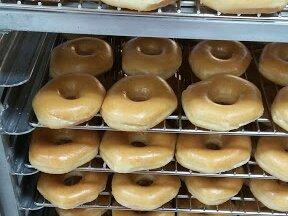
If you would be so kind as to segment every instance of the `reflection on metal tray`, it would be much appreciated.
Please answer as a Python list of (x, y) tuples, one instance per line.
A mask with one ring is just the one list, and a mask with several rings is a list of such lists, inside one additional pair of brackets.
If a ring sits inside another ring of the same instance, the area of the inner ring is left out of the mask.
[[(287, 34), (288, 12), (287, 8), (278, 13), (268, 14), (246, 15), (224, 15), (216, 11), (201, 6), (199, 0), (180, 0), (175, 4), (149, 12), (138, 12), (109, 6), (97, 0), (78, 0), (73, 1), (59, 0), (2, 0), (0, 3), (0, 13), (4, 21), (0, 23), (0, 29), (9, 29), (51, 32), (61, 32), (112, 35), (135, 36), (137, 35), (182, 38), (190, 38), (239, 40), (278, 41), (287, 41)], [(233, 28), (237, 23), (237, 29)], [(267, 34), (267, 32), (273, 32), (273, 34)]]
[[(169, 202), (165, 204), (159, 208), (153, 211), (185, 212), (190, 213), (208, 213), (212, 214), (247, 215), (271, 215), (278, 216), (287, 215), (287, 212), (279, 212), (271, 210), (265, 207), (256, 200), (251, 193), (247, 186), (243, 185), (242, 189), (237, 195), (233, 197), (223, 205), (212, 206), (208, 206), (201, 204), (195, 200), (195, 198), (188, 193), (186, 188), (183, 183), (182, 186), (177, 196)], [(21, 191), (22, 200), (26, 200), (20, 204), (20, 209), (38, 210), (47, 207), (49, 208), (54, 207), (51, 203), (43, 198), (36, 190), (37, 176), (29, 176), (24, 178), (22, 185), (27, 185), (25, 189)], [(107, 184), (106, 189), (100, 194), (99, 198), (94, 201), (82, 205), (76, 208), (102, 208), (114, 210), (130, 210), (127, 208), (122, 206), (116, 202), (112, 195), (111, 190), (111, 175)], [(32, 187), (35, 190), (31, 190)]]

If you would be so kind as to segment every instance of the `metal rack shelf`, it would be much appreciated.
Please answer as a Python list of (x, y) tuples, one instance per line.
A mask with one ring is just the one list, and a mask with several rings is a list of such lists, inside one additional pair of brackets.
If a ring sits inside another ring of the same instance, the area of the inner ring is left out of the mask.
[[(181, 0), (174, 5), (168, 6), (152, 12), (137, 12), (108, 6), (97, 0), (62, 1), (28, 0), (2, 0), (0, 3), (0, 15), (2, 18), (0, 25), (0, 29), (23, 30), (49, 32), (58, 32), (92, 34), (108, 35), (165, 37), (182, 38), (220, 39), (252, 41), (288, 41), (287, 35), (288, 31), (288, 9), (286, 8), (281, 12), (272, 14), (244, 15), (224, 15), (212, 10), (206, 8), (200, 5), (199, 0)], [(236, 24), (238, 28), (234, 28)], [(274, 32), (270, 34), (266, 32)]]
[[(225, 214), (234, 215), (266, 215), (281, 216), (288, 215), (288, 212), (279, 212), (271, 210), (265, 207), (253, 197), (248, 187), (244, 185), (239, 193), (224, 204), (215, 206), (207, 206), (198, 202), (195, 198), (188, 193), (186, 188), (184, 184), (183, 184), (177, 196), (172, 200), (154, 211), (184, 212), (195, 213)], [(28, 176), (30, 177), (25, 177), (21, 184), (26, 186), (22, 192), (23, 201), (20, 205), (20, 209), (27, 210), (37, 210), (45, 208), (52, 208), (55, 206), (41, 196), (38, 191), (31, 190), (32, 187), (36, 190), (37, 177), (36, 179), (35, 176)], [(82, 205), (76, 208), (104, 208), (110, 210), (130, 210), (116, 202), (112, 195), (110, 185), (111, 177), (107, 184), (107, 186), (104, 192), (102, 192), (96, 200)]]

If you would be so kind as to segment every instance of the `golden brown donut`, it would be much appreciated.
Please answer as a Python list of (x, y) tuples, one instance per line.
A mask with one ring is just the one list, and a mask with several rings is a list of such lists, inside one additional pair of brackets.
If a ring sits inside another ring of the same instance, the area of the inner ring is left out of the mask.
[(148, 212), (126, 211), (112, 210), (112, 216), (140, 216), (138, 215), (145, 216), (175, 216), (174, 212), (162, 212), (164, 211), (158, 212), (156, 211), (152, 212), (154, 211)]
[(192, 176), (190, 177), (184, 177), (184, 181), (188, 190), (193, 196), (194, 197), (201, 202), (206, 205), (216, 205), (223, 204), (234, 196), (238, 194), (241, 189), (243, 184), (243, 180), (242, 179), (232, 178), (218, 178), (196, 177)]
[(274, 210), (284, 212), (288, 211), (288, 184), (280, 181), (278, 180), (265, 180), (251, 179), (250, 182), (250, 189), (253, 194), (257, 200), (258, 200), (267, 207)]
[(156, 209), (160, 207), (174, 198), (178, 193), (180, 186), (180, 182), (179, 178), (175, 176), (155, 175), (148, 175), (126, 174), (114, 174), (112, 182), (112, 193), (116, 201), (120, 204), (128, 208), (135, 210), (148, 211)]
[(101, 111), (102, 116), (107, 125), (115, 129), (125, 131), (144, 131), (153, 127), (160, 123), (176, 109), (177, 105), (177, 99), (175, 94), (166, 81), (159, 77), (151, 75), (138, 75), (136, 76), (132, 76), (124, 77), (113, 85), (108, 91), (102, 106)]
[(261, 168), (268, 173), (274, 176), (283, 181), (288, 182), (288, 173), (287, 169), (288, 165), (288, 138), (280, 137), (261, 137), (258, 142), (256, 151), (255, 156), (256, 161)]
[(259, 65), (259, 70), (262, 75), (269, 80), (275, 83), (280, 85), (285, 86), (288, 84), (288, 43), (270, 43), (265, 46), (265, 47), (261, 55)]
[(29, 149), (29, 160), (32, 166), (36, 168), (42, 172), (53, 174), (61, 174), (69, 172), (86, 163), (93, 159), (97, 154), (100, 141), (99, 137), (97, 132), (85, 130), (53, 130), (41, 128), (42, 129), (36, 129), (33, 133)]
[(56, 210), (59, 216), (100, 216), (104, 214), (107, 210), (105, 209), (86, 208), (82, 209), (72, 209), (66, 210), (58, 208), (56, 208)]
[(245, 45), (240, 42), (234, 41), (218, 41), (211, 40), (207, 41), (203, 41), (197, 44), (192, 50), (189, 57), (189, 63), (193, 72), (199, 79), (204, 80), (209, 78), (217, 74), (229, 74), (237, 76), (241, 76), (247, 69), (251, 61), (251, 56), (250, 52)]
[(174, 75), (178, 69), (181, 65), (182, 59), (182, 53), (181, 49), (178, 44), (174, 41), (170, 39), (162, 38), (135, 38), (130, 40), (125, 44), (123, 48), (122, 59), (122, 67), (125, 73), (129, 75), (140, 75), (149, 74), (159, 76), (163, 78), (163, 79), (167, 79)]
[(271, 113), (273, 121), (279, 126), (287, 131), (288, 129), (288, 90), (288, 86), (284, 87), (277, 93), (271, 108)]
[(43, 195), (43, 197), (53, 204), (56, 207), (63, 209), (71, 209), (85, 203), (90, 202), (96, 199), (101, 192), (105, 189), (108, 175), (105, 173), (83, 172), (71, 172), (71, 173), (59, 175), (53, 175), (49, 174), (41, 173), (37, 186), (38, 191)]
[(233, 136), (211, 135), (198, 135), (180, 134), (178, 138), (176, 150), (176, 158), (178, 163), (187, 168), (196, 171), (204, 173), (215, 173), (224, 172), (241, 166), (249, 161), (252, 149), (251, 145), (251, 141), (250, 137), (244, 136)]
[(169, 163), (173, 159), (177, 136), (174, 134), (152, 133), (142, 133), (120, 132), (106, 131), (102, 139), (100, 147), (100, 154), (102, 158), (109, 167), (116, 172), (121, 173), (128, 173), (136, 171), (159, 168)]
[(113, 65), (113, 52), (111, 47), (108, 43), (103, 40), (91, 37), (85, 37), (68, 41), (54, 48), (51, 54), (50, 65), (50, 76), (53, 78), (57, 77), (60, 75), (71, 73), (87, 73), (92, 75), (97, 76), (111, 69)]
[(94, 117), (100, 109), (106, 92), (101, 83), (94, 77), (88, 74), (65, 74), (50, 81), (40, 89), (33, 99), (32, 106), (40, 124), (41, 124), (52, 129), (58, 129), (65, 128), (85, 122)]
[(220, 75), (216, 75), (207, 80), (190, 85), (182, 94), (182, 105), (185, 113), (188, 118), (194, 125), (207, 129), (218, 131), (227, 131), (235, 129), (254, 121), (262, 116), (264, 110), (261, 97), (261, 93), (255, 85), (248, 81), (239, 77), (234, 76), (232, 75), (222, 74)]
[(149, 11), (157, 9), (161, 7), (164, 7), (168, 5), (172, 4), (176, 2), (176, 0), (147, 0), (143, 1), (139, 0), (120, 0), (122, 1), (116, 0), (102, 0), (105, 4), (120, 8), (126, 8), (131, 10), (144, 11)]
[(280, 11), (284, 9), (288, 2), (287, 0), (240, 0), (242, 1), (236, 0), (200, 0), (201, 4), (202, 4), (213, 9), (225, 14), (248, 14), (269, 13), (274, 13)]

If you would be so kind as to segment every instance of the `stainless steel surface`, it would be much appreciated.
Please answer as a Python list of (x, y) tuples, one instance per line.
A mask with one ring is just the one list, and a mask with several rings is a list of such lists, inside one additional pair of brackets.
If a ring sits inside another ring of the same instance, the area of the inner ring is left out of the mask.
[(18, 32), (12, 32), (5, 34), (0, 37), (0, 87), (10, 87), (20, 85), (28, 81), (33, 73), (35, 65), (38, 59), (45, 38), (45, 34), (38, 33)]
[[(223, 205), (213, 206), (208, 206), (201, 204), (195, 200), (195, 198), (189, 194), (184, 184), (183, 184), (177, 196), (169, 202), (165, 204), (161, 207), (152, 211), (186, 212), (195, 213), (225, 214), (240, 215), (278, 215), (276, 216), (288, 215), (288, 212), (279, 212), (270, 210), (260, 204), (253, 196), (249, 190), (247, 186), (243, 186), (242, 190), (235, 196), (230, 199), (227, 203)], [(21, 208), (25, 210), (38, 210), (45, 207), (49, 208), (54, 207), (50, 202), (46, 200), (36, 191), (35, 187), (37, 180), (34, 176), (25, 176), (24, 182), (28, 183), (30, 188), (34, 188), (35, 190), (23, 191), (23, 195), (26, 199), (26, 203), (22, 203)], [(99, 198), (94, 201), (81, 205), (76, 208), (102, 208), (114, 210), (130, 210), (116, 202), (112, 195), (110, 185), (111, 177), (108, 182), (105, 190), (99, 196)]]
[[(144, 36), (204, 39), (218, 39), (254, 41), (288, 41), (287, 35), (288, 31), (288, 15), (287, 8), (279, 13), (267, 15), (224, 15), (208, 9), (199, 5), (199, 1), (195, 0), (183, 0), (174, 5), (170, 6), (151, 12), (140, 12), (130, 11), (119, 8), (110, 7), (98, 1), (84, 0), (72, 2), (68, 1), (54, 1), (54, 3), (43, 1), (20, 0), (16, 1), (7, 0), (3, 0), (0, 4), (0, 15), (2, 18), (0, 25), (0, 29), (27, 30), (31, 31), (79, 33), (109, 35), (136, 36)], [(266, 33), (273, 32), (273, 34)]]

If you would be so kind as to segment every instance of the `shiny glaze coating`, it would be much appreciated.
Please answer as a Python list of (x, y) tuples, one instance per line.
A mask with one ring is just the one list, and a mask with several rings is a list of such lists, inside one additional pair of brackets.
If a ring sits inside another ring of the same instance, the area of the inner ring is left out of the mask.
[(111, 69), (113, 65), (113, 52), (111, 47), (108, 43), (103, 40), (93, 37), (84, 37), (71, 40), (66, 42), (54, 48), (51, 54), (50, 67), (50, 76), (53, 78), (57, 77), (60, 75), (72, 73), (87, 73), (92, 75), (97, 76)]
[(175, 74), (178, 69), (181, 65), (182, 59), (182, 53), (181, 49), (178, 44), (174, 41), (170, 39), (160, 38), (134, 38), (129, 41), (124, 45), (122, 55), (122, 67), (125, 73), (129, 75), (142, 75), (149, 74), (159, 76), (163, 78), (163, 79), (167, 79)]
[(271, 108), (271, 113), (273, 121), (282, 128), (288, 131), (288, 90), (288, 85), (287, 87), (283, 87), (280, 91), (279, 90), (275, 98)]
[(189, 57), (189, 63), (195, 75), (201, 80), (205, 80), (217, 74), (229, 74), (237, 76), (241, 76), (247, 69), (250, 63), (252, 58), (249, 50), (241, 42), (233, 41), (217, 41), (212, 40), (208, 41), (203, 41), (197, 44), (192, 50)]
[[(123, 132), (106, 131), (102, 139), (100, 147), (100, 154), (102, 158), (109, 167), (116, 172), (121, 173), (129, 173), (131, 172), (158, 168), (163, 166), (170, 162), (173, 159), (177, 136), (176, 134), (151, 133)], [(133, 146), (133, 142), (139, 142), (146, 146), (141, 147)]]
[[(251, 145), (251, 141), (250, 137), (242, 136), (233, 136), (211, 135), (198, 135), (180, 134), (178, 138), (176, 150), (176, 156), (177, 162), (181, 164), (182, 166), (192, 170), (204, 173), (216, 173), (228, 171), (241, 166), (249, 161), (252, 149)], [(214, 145), (215, 149), (208, 148), (210, 144)]]
[(102, 104), (106, 92), (103, 86), (96, 78), (91, 75), (85, 74), (65, 74), (50, 81), (40, 89), (33, 99), (32, 105), (35, 113), (38, 119), (39, 123), (52, 129), (60, 129), (79, 124), (89, 120), (97, 114)]
[(288, 43), (270, 43), (265, 46), (265, 47), (261, 55), (259, 65), (259, 70), (262, 75), (269, 80), (279, 85), (286, 86), (288, 83)]
[(207, 80), (190, 85), (182, 94), (182, 105), (185, 113), (188, 118), (194, 125), (207, 129), (218, 131), (227, 131), (236, 129), (257, 119), (262, 116), (264, 110), (261, 97), (261, 93), (255, 85), (248, 81), (239, 77), (234, 76), (232, 75), (222, 74), (220, 75), (216, 75)]
[(263, 170), (272, 175), (283, 181), (288, 182), (288, 174), (287, 170), (288, 166), (288, 138), (282, 137), (261, 137), (258, 142), (256, 151), (255, 156), (255, 158), (258, 164)]
[(103, 209), (88, 208), (80, 209), (71, 209), (67, 210), (56, 208), (56, 210), (59, 216), (100, 216), (104, 214), (107, 210)]
[(51, 202), (54, 206), (63, 209), (69, 209), (74, 208), (82, 204), (93, 201), (98, 197), (99, 193), (105, 189), (108, 175), (105, 173), (84, 172), (80, 174), (76, 173), (77, 176), (82, 176), (82, 178), (79, 182), (75, 184), (70, 186), (66, 185), (64, 181), (70, 176), (76, 175), (72, 173), (59, 175), (53, 175), (49, 174), (41, 173), (37, 186), (38, 191), (42, 194), (44, 198)]
[(138, 0), (120, 0), (122, 1), (116, 0), (103, 0), (103, 3), (119, 8), (126, 8), (131, 10), (144, 11), (149, 11), (154, 10), (158, 8), (167, 6), (176, 2), (176, 0), (144, 0), (146, 1)]
[(153, 127), (160, 123), (176, 109), (177, 105), (177, 99), (175, 94), (166, 81), (159, 77), (151, 75), (138, 75), (136, 76), (132, 76), (124, 77), (113, 85), (108, 91), (102, 106), (101, 109), (101, 114), (105, 122), (112, 128), (124, 131), (144, 131)]
[(225, 14), (225, 13), (230, 14), (249, 14), (268, 13), (274, 13), (282, 10), (287, 5), (288, 1), (286, 0), (240, 0), (242, 1), (236, 0), (200, 0), (201, 4), (202, 4), (213, 9)]
[(253, 194), (258, 201), (259, 201), (267, 207), (274, 210), (284, 212), (288, 211), (288, 184), (286, 183), (281, 182), (278, 180), (265, 180), (251, 179), (250, 182), (250, 189)]
[(69, 172), (93, 159), (98, 153), (98, 149), (100, 141), (99, 137), (97, 132), (93, 131), (83, 130), (71, 130), (65, 129), (59, 130), (55, 130), (40, 128), (42, 129), (36, 129), (33, 133), (29, 149), (29, 160), (32, 166), (43, 172), (53, 174), (61, 174)]
[[(116, 201), (122, 205), (128, 208), (135, 210), (146, 211), (153, 210), (160, 207), (174, 198), (178, 193), (180, 186), (180, 182), (179, 178), (175, 176), (153, 175), (122, 174), (114, 174), (112, 182), (112, 193)], [(146, 180), (152, 180), (152, 184), (148, 186), (141, 186), (137, 181)]]
[(238, 193), (241, 189), (243, 184), (243, 179), (231, 178), (214, 178), (200, 177), (196, 177), (192, 176), (194, 177), (184, 177), (184, 181), (188, 190), (193, 196), (194, 197), (202, 203), (206, 205), (217, 205), (225, 203), (227, 201), (234, 196), (238, 194)]

